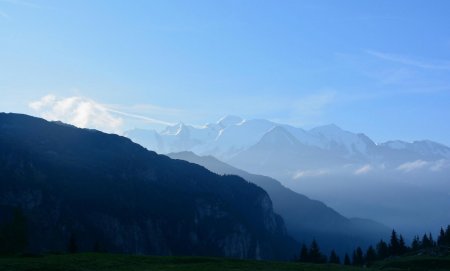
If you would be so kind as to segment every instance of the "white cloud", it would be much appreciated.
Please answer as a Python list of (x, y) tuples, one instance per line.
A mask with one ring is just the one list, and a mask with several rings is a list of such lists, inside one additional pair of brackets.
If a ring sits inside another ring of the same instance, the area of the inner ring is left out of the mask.
[(163, 125), (161, 126), (173, 125), (173, 123), (135, 113), (127, 112), (134, 108), (140, 109), (145, 108), (149, 114), (161, 114), (165, 112), (169, 114), (174, 112), (179, 113), (176, 109), (165, 108), (152, 105), (139, 105), (128, 107), (117, 105), (112, 105), (102, 104), (86, 97), (76, 96), (62, 98), (49, 94), (35, 101), (30, 102), (29, 107), (39, 114), (38, 115), (48, 120), (56, 120), (71, 124), (81, 128), (90, 128), (112, 133), (122, 133), (126, 125), (134, 119), (145, 125)]
[(29, 103), (29, 107), (36, 111), (38, 111), (42, 109), (44, 107), (48, 105), (53, 104), (56, 100), (56, 96), (49, 94), (36, 101), (31, 102)]
[(446, 169), (450, 168), (450, 161), (445, 159), (440, 159), (442, 160), (433, 161), (429, 161), (417, 160), (412, 162), (408, 162), (403, 164), (398, 167), (397, 166), (397, 170), (400, 170), (404, 172), (409, 172), (420, 169), (425, 169), (429, 170), (433, 172), (439, 172)]
[(324, 169), (319, 169), (321, 170), (300, 170), (295, 173), (293, 177), (293, 179), (299, 179), (307, 177), (317, 177), (322, 176), (328, 174), (328, 171)]
[(148, 123), (163, 125), (175, 125), (175, 123), (168, 122), (160, 120), (153, 118), (151, 118), (144, 116), (136, 114), (129, 113), (113, 109), (110, 108), (106, 109), (110, 112), (111, 112), (124, 116), (137, 119), (142, 120)]
[(397, 171), (398, 170), (405, 172), (409, 172), (423, 168), (429, 165), (430, 163), (426, 161), (421, 160), (417, 160), (412, 162), (407, 162), (397, 167)]
[(361, 175), (366, 174), (373, 170), (373, 167), (371, 165), (367, 164), (363, 166), (354, 171), (354, 174), (357, 175)]
[(81, 128), (91, 128), (100, 130), (105, 132), (120, 133), (122, 132), (123, 119), (113, 115), (107, 107), (90, 99), (76, 96), (67, 98), (59, 98), (53, 95), (47, 95), (38, 100), (29, 103), (29, 107), (38, 113), (43, 118), (54, 121), (56, 120), (71, 124)]

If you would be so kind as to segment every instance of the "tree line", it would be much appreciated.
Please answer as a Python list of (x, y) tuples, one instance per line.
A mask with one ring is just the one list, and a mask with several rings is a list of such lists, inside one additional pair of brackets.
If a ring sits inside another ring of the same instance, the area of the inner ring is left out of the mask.
[(298, 259), (299, 262), (314, 263), (326, 263), (350, 265), (361, 266), (370, 266), (376, 261), (383, 260), (392, 257), (404, 255), (408, 253), (424, 253), (432, 255), (438, 255), (444, 253), (448, 253), (450, 249), (450, 225), (448, 225), (446, 229), (441, 228), (437, 239), (435, 240), (431, 233), (425, 234), (421, 237), (415, 236), (409, 246), (405, 243), (403, 236), (398, 234), (395, 230), (392, 231), (389, 242), (382, 240), (379, 241), (375, 246), (371, 245), (364, 252), (361, 247), (357, 247), (350, 256), (347, 252), (342, 262), (340, 258), (334, 250), (331, 251), (329, 256), (322, 253), (316, 240), (312, 241), (309, 247), (305, 244), (302, 245)]
[[(420, 253), (432, 255), (438, 255), (450, 252), (450, 224), (445, 228), (441, 228), (436, 241), (433, 237), (431, 233), (415, 236), (408, 247), (402, 235), (398, 235), (395, 230), (392, 231), (389, 242), (381, 240), (374, 246), (369, 246), (364, 252), (361, 247), (357, 247), (350, 256), (347, 252), (342, 262), (340, 258), (333, 249), (328, 256), (321, 252), (320, 248), (316, 240), (312, 241), (309, 247), (303, 244), (298, 257), (298, 261), (312, 263), (328, 263), (349, 265), (362, 266), (369, 266), (376, 261), (409, 253), (416, 254)], [(27, 222), (25, 216), (20, 208), (15, 208), (7, 212), (2, 212), (4, 217), (0, 217), (3, 221), (0, 225), (0, 254), (10, 254), (21, 253), (25, 251), (28, 243), (27, 228)], [(67, 252), (72, 253), (78, 252), (78, 245), (75, 235), (71, 233), (67, 241)], [(97, 252), (104, 251), (101, 247), (99, 242), (94, 242), (93, 251)]]

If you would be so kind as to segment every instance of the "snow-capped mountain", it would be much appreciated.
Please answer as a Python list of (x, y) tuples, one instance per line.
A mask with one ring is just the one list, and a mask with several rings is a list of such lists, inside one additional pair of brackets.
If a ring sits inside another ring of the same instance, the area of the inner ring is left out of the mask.
[[(431, 160), (450, 159), (450, 147), (431, 141), (417, 141), (410, 143), (402, 141), (390, 141), (376, 145), (367, 135), (346, 131), (333, 124), (317, 127), (308, 131), (301, 128), (261, 119), (245, 120), (236, 116), (226, 116), (215, 123), (211, 123), (203, 126), (194, 126), (181, 123), (167, 127), (162, 131), (136, 129), (126, 132), (126, 136), (150, 149), (160, 153), (165, 153), (185, 151), (192, 151), (200, 155), (212, 155), (222, 160), (227, 161), (233, 160), (240, 155), (256, 145), (271, 145), (275, 148), (280, 148), (277, 144), (286, 143), (286, 139), (290, 139), (292, 146), (301, 145), (304, 151), (305, 146), (315, 149), (318, 156), (337, 157), (341, 162), (350, 163), (383, 163), (387, 165), (397, 166), (403, 163), (418, 160)], [(296, 161), (301, 163), (305, 161)]]
[(126, 132), (125, 135), (135, 141), (150, 149), (160, 153), (164, 153), (177, 152), (189, 150), (202, 155), (214, 155), (221, 158), (231, 158), (236, 154), (257, 143), (263, 136), (267, 132), (277, 124), (266, 120), (245, 120), (236, 116), (227, 116), (214, 123), (212, 123), (197, 127), (180, 123), (175, 125), (166, 127), (163, 131), (159, 132), (152, 130), (135, 129)]
[(318, 146), (325, 149), (338, 152), (343, 154), (347, 156), (358, 155), (368, 155), (369, 150), (374, 147), (375, 143), (363, 134), (357, 134), (346, 131), (333, 124), (329, 125), (321, 126), (310, 130), (309, 133), (315, 137), (320, 142)]
[(219, 130), (214, 140), (208, 142), (192, 149), (192, 151), (202, 154), (207, 154), (216, 156), (222, 159), (227, 160), (258, 142), (275, 124), (266, 120), (243, 120), (237, 123), (231, 123), (228, 121), (226, 126), (221, 124), (225, 120), (227, 120), (231, 117), (227, 117), (216, 123), (221, 127), (225, 127)]
[(427, 158), (428, 159), (450, 159), (450, 148), (449, 148), (442, 144), (427, 140), (415, 141), (411, 143), (398, 140), (390, 141), (380, 144), (381, 146), (386, 147), (390, 149), (401, 151), (405, 151), (417, 154)]
[(286, 186), (298, 192), (322, 201), (348, 216), (368, 217), (406, 232), (422, 232), (436, 228), (450, 221), (450, 213), (441, 211), (443, 206), (450, 206), (450, 147), (428, 140), (408, 142), (398, 140), (377, 144), (365, 134), (346, 131), (335, 125), (320, 126), (309, 130), (261, 119), (247, 120), (234, 116), (227, 116), (214, 123), (201, 126), (178, 124), (159, 132), (150, 130), (130, 130), (125, 134), (136, 142), (152, 150), (163, 153), (190, 151), (198, 155), (211, 155), (231, 165), (253, 173), (269, 176), (278, 179)]

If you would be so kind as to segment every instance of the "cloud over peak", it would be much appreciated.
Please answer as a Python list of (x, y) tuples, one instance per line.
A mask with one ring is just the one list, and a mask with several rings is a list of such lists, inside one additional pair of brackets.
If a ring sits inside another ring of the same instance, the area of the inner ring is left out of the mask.
[(76, 96), (65, 98), (59, 98), (54, 95), (49, 94), (36, 101), (29, 103), (29, 107), (39, 114), (43, 118), (54, 121), (57, 120), (71, 124), (81, 128), (91, 128), (100, 130), (105, 132), (118, 133), (122, 132), (123, 119), (112, 114), (107, 107), (88, 98)]

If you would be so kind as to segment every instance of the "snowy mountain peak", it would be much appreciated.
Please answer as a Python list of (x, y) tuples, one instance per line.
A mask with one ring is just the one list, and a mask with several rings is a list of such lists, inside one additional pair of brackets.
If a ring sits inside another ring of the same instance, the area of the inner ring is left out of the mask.
[(360, 159), (364, 162), (374, 160), (378, 161), (385, 160), (394, 161), (407, 161), (420, 159), (429, 161), (443, 159), (450, 159), (450, 148), (441, 144), (426, 140), (412, 142), (396, 141), (390, 141), (376, 145), (367, 135), (354, 133), (344, 130), (334, 124), (317, 127), (308, 131), (297, 127), (277, 123), (263, 119), (244, 120), (237, 116), (228, 115), (222, 118), (216, 123), (212, 123), (202, 126), (196, 126), (186, 125), (182, 122), (166, 127), (162, 132), (139, 130), (130, 131), (125, 134), (132, 139), (148, 148), (161, 153), (185, 151), (189, 150), (202, 155), (213, 155), (223, 160), (227, 160), (256, 145), (267, 144), (267, 148), (277, 149), (277, 144), (287, 147), (292, 145), (314, 147), (321, 155), (326, 153), (330, 157), (339, 157), (344, 160), (353, 159)]
[(400, 140), (394, 140), (392, 141), (388, 141), (384, 143), (380, 144), (380, 145), (388, 147), (392, 149), (399, 150), (406, 149), (408, 144), (411, 144)]
[(374, 145), (373, 141), (369, 139), (369, 138), (362, 134), (356, 134), (342, 129), (334, 124), (329, 124), (331, 125), (327, 125), (314, 128), (309, 131), (312, 134), (318, 137), (322, 142), (323, 148), (340, 152), (345, 153), (348, 157), (348, 155), (361, 154), (366, 154), (369, 145), (372, 146)]
[(240, 117), (238, 116), (228, 115), (223, 117), (216, 123), (223, 128), (226, 128), (230, 126), (239, 124), (243, 122), (244, 120)]
[(420, 141), (415, 141), (412, 143), (413, 149), (414, 151), (423, 155), (431, 154), (445, 157), (446, 158), (450, 158), (450, 148), (442, 144), (428, 140), (422, 140)]
[(160, 133), (163, 135), (176, 135), (181, 133), (184, 128), (185, 130), (187, 126), (182, 122), (180, 122), (174, 125), (168, 126)]
[(422, 159), (428, 160), (445, 159), (450, 159), (450, 148), (442, 144), (428, 140), (413, 141), (412, 143), (399, 140), (392, 141), (388, 141), (384, 143), (379, 144), (380, 147), (388, 148), (389, 149), (400, 152), (413, 153), (420, 155)]
[(323, 134), (336, 133), (342, 132), (345, 131), (341, 129), (341, 128), (334, 124), (330, 124), (326, 125), (320, 126), (314, 128), (310, 130), (311, 133), (320, 134), (325, 133)]
[(284, 144), (295, 145), (299, 143), (297, 139), (290, 133), (284, 128), (280, 126), (275, 126), (264, 135), (261, 140), (260, 143), (275, 145), (278, 144)]
[(366, 135), (364, 133), (360, 133), (356, 135), (366, 144), (366, 145), (374, 148), (376, 147), (376, 143)]

